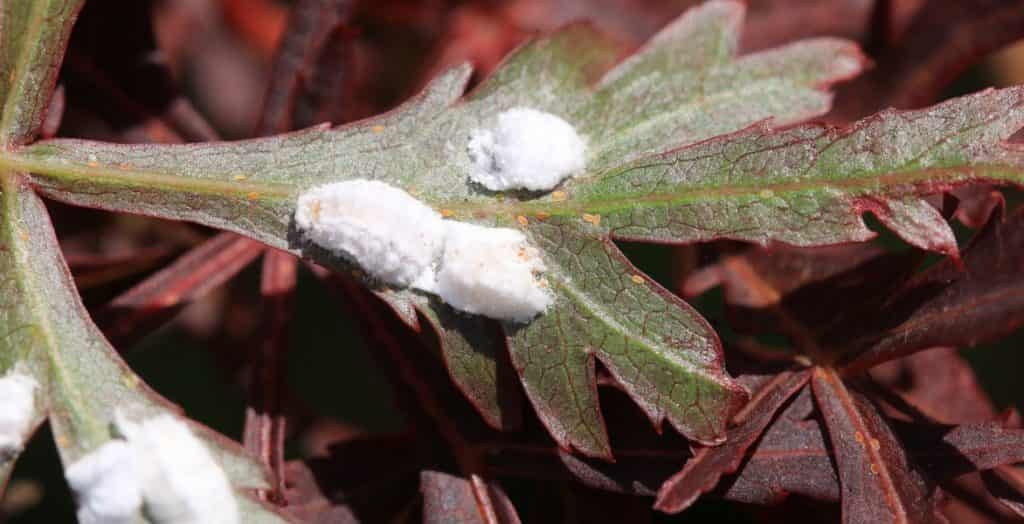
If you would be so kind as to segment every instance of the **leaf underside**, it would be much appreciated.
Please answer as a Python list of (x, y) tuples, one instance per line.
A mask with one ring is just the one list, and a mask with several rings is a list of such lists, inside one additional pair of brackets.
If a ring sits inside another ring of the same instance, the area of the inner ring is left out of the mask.
[[(46, 208), (21, 171), (4, 165), (0, 170), (0, 375), (12, 372), (28, 374), (37, 381), (32, 427), (48, 419), (63, 463), (70, 464), (115, 437), (112, 426), (116, 412), (135, 420), (167, 413), (180, 417), (180, 410), (148, 388), (128, 368), (92, 322), (81, 301), (59, 247)], [(0, 105), (0, 155), (6, 155), (14, 146), (32, 140), (44, 118), (70, 30), (83, 1), (44, 1), (34, 2), (0, 2)], [(284, 522), (283, 518), (254, 499), (253, 490), (268, 487), (268, 472), (235, 443), (199, 425), (191, 424), (192, 431), (204, 441), (236, 490), (240, 513), (247, 522)], [(16, 457), (0, 458), (0, 489), (6, 482)]]
[[(722, 442), (726, 422), (744, 401), (746, 393), (724, 373), (718, 337), (693, 309), (642, 275), (625, 260), (611, 239), (680, 243), (726, 238), (807, 246), (867, 240), (873, 236), (860, 216), (868, 210), (908, 242), (922, 248), (956, 256), (956, 242), (943, 217), (920, 197), (977, 182), (1020, 183), (1024, 177), (1020, 149), (1002, 142), (1024, 123), (1023, 89), (988, 91), (917, 112), (883, 112), (843, 130), (811, 125), (777, 129), (824, 113), (830, 106), (829, 85), (858, 73), (863, 60), (855, 45), (836, 39), (812, 39), (737, 58), (736, 51), (743, 9), (739, 2), (710, 2), (683, 15), (636, 53), (616, 64), (621, 50), (584, 25), (571, 26), (519, 49), (481, 87), (462, 97), (470, 68), (460, 67), (437, 78), (424, 93), (393, 112), (340, 128), (321, 126), (286, 135), (248, 141), (174, 146), (108, 144), (77, 140), (47, 141), (0, 154), (0, 167), (33, 173), (32, 181), (43, 194), (70, 203), (195, 222), (230, 230), (337, 268), (349, 268), (344, 261), (304, 243), (291, 224), (296, 196), (320, 184), (358, 178), (378, 179), (400, 187), (457, 220), (522, 229), (542, 251), (555, 303), (549, 311), (527, 325), (504, 325), (505, 339), (470, 316), (446, 323), (455, 314), (444, 304), (406, 290), (378, 289), (398, 309), (421, 308), (436, 324), (462, 324), (442, 347), (453, 378), (490, 423), (500, 428), (513, 419), (499, 393), (496, 355), (505, 342), (529, 399), (559, 445), (606, 458), (612, 455), (596, 396), (594, 360), (599, 360), (656, 425), (666, 419), (688, 438), (707, 445)], [(493, 195), (467, 182), (470, 160), (465, 146), (471, 131), (490, 125), (498, 112), (523, 105), (560, 115), (588, 138), (587, 170), (550, 194)]]

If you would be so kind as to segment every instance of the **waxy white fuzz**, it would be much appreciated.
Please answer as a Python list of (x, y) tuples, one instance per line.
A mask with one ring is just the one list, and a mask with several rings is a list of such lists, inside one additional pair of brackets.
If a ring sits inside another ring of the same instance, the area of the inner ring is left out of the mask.
[(139, 423), (131, 422), (118, 414), (115, 427), (126, 438), (112, 440), (70, 465), (64, 473), (78, 501), (78, 519), (83, 524), (117, 524), (135, 522), (140, 511), (154, 524), (238, 524), (240, 518), (234, 493), (225, 474), (204, 445), (193, 435), (184, 422), (170, 415), (161, 415)]
[(473, 164), (470, 174), (470, 179), (493, 191), (524, 189), (535, 191), (551, 190), (568, 177), (582, 170), (585, 165), (585, 143), (572, 125), (556, 115), (524, 107), (517, 107), (500, 113), (493, 128), (474, 131), (469, 138), (468, 151)]
[(537, 275), (546, 269), (536, 248), (530, 245), (522, 232), (505, 228), (491, 228), (450, 221), (443, 256), (437, 276), (437, 292), (442, 299), (456, 309), (495, 318), (526, 322), (549, 307), (552, 298)]
[(437, 294), (455, 309), (498, 319), (524, 322), (547, 309), (553, 299), (536, 275), (545, 269), (539, 254), (522, 233), (512, 229), (484, 227), (443, 219), (438, 214), (406, 192), (382, 182), (362, 180), (352, 180), (318, 187), (300, 196), (295, 218), (296, 225), (304, 235), (320, 247), (355, 261), (368, 273), (392, 285), (415, 288)]
[(411, 286), (418, 278), (426, 278), (443, 246), (443, 221), (439, 214), (404, 191), (383, 182), (360, 179), (324, 185), (303, 193), (298, 200), (295, 215), (295, 222), (300, 231), (316, 245), (349, 258), (357, 263), (371, 275), (389, 284), (400, 286)]
[(16, 371), (10, 371), (0, 379), (0, 462), (21, 451), (33, 420), (35, 399), (34, 394), (37, 384), (35, 380), (29, 376)]
[(204, 445), (191, 433), (186, 424), (170, 415), (162, 415), (135, 424), (119, 417), (117, 427), (134, 450), (137, 459), (139, 479), (146, 515), (158, 524), (234, 524), (241, 521), (233, 491), (225, 474)]
[(73, 463), (65, 470), (65, 476), (76, 497), (78, 506), (77, 515), (79, 524), (128, 524), (134, 522), (142, 505), (142, 500), (135, 452), (128, 443), (122, 440), (112, 440)]

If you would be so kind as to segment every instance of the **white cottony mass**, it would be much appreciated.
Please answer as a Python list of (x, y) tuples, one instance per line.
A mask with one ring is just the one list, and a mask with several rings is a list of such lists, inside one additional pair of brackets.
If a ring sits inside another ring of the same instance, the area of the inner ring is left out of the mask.
[(439, 214), (404, 191), (383, 182), (359, 179), (320, 186), (304, 193), (299, 197), (295, 214), (295, 224), (308, 239), (317, 245), (334, 253), (347, 257), (357, 263), (371, 275), (389, 284), (405, 287), (412, 284), (434, 265), (442, 248), (444, 223)]
[(236, 524), (241, 521), (232, 488), (224, 472), (205, 447), (191, 432), (185, 423), (170, 415), (162, 415), (137, 423), (130, 422), (119, 416), (116, 426), (134, 450), (138, 467), (138, 475), (146, 514), (157, 524)]
[(549, 191), (568, 177), (582, 170), (585, 165), (585, 142), (572, 125), (554, 114), (523, 107), (517, 107), (500, 113), (493, 128), (474, 131), (469, 138), (468, 151), (473, 164), (470, 174), (470, 179), (493, 191), (516, 189), (525, 189), (533, 191)]
[(525, 322), (547, 309), (553, 299), (537, 274), (545, 269), (538, 250), (530, 245), (523, 234), (513, 229), (491, 228), (442, 219), (440, 215), (404, 191), (379, 181), (354, 180), (329, 184), (313, 189), (299, 196), (295, 218), (296, 226), (306, 238), (318, 246), (356, 262), (369, 274), (391, 285), (415, 288), (438, 295), (456, 309), (497, 319)]
[(546, 269), (537, 249), (529, 244), (524, 235), (516, 230), (504, 228), (491, 228), (451, 221), (445, 243), (444, 253), (437, 276), (437, 292), (444, 301), (459, 310), (490, 317), (525, 322), (548, 308), (553, 298), (537, 275)]
[(136, 518), (142, 506), (142, 498), (135, 453), (127, 442), (120, 440), (112, 440), (68, 466), (65, 472), (65, 476), (71, 489), (75, 493), (78, 506), (77, 515), (79, 524), (127, 524), (136, 522)]
[(116, 416), (116, 426), (125, 438), (111, 440), (67, 467), (65, 475), (78, 501), (78, 519), (83, 524), (116, 524), (136, 522), (140, 511), (154, 524), (239, 524), (240, 518), (234, 493), (224, 472), (205, 447), (191, 432), (185, 423), (170, 415), (162, 415), (137, 423), (128, 421), (121, 416)]
[(18, 453), (22, 448), (27, 435), (31, 428), (34, 412), (34, 392), (37, 386), (36, 381), (31, 377), (16, 371), (12, 371), (0, 378), (0, 463), (4, 462), (11, 455)]

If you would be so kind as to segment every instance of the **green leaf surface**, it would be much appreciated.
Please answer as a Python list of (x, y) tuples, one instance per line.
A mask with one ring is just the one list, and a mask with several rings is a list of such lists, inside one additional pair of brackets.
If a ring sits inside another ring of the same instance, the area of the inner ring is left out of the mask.
[[(726, 419), (743, 397), (722, 369), (718, 338), (696, 313), (641, 276), (622, 259), (610, 238), (660, 242), (695, 242), (723, 238), (808, 246), (867, 240), (873, 236), (860, 215), (870, 211), (907, 241), (922, 248), (956, 255), (955, 239), (940, 214), (920, 197), (974, 182), (1020, 183), (1022, 176), (1020, 149), (1003, 141), (1024, 124), (1023, 89), (988, 91), (918, 111), (881, 113), (843, 130), (817, 125), (775, 128), (825, 112), (830, 96), (820, 89), (857, 71), (861, 58), (854, 45), (831, 39), (810, 40), (736, 59), (734, 54), (741, 8), (734, 2), (711, 2), (682, 16), (639, 51), (601, 75), (618, 57), (617, 49), (585, 26), (572, 26), (522, 48), (479, 88), (460, 100), (470, 69), (460, 67), (438, 78), (423, 94), (392, 113), (337, 129), (323, 126), (287, 135), (239, 142), (174, 146), (120, 145), (74, 140), (47, 141), (0, 156), (0, 165), (35, 173), (32, 180), (45, 194), (73, 203), (198, 222), (241, 233), (340, 268), (341, 261), (303, 243), (291, 228), (295, 197), (302, 191), (329, 182), (360, 178), (380, 179), (403, 188), (451, 217), (484, 225), (521, 227), (542, 250), (556, 302), (551, 310), (527, 326), (505, 325), (513, 362), (539, 415), (559, 444), (599, 456), (610, 456), (594, 386), (593, 358), (601, 360), (656, 424), (665, 418), (688, 437), (707, 444), (721, 441)], [(465, 146), (471, 132), (492, 122), (498, 111), (523, 105), (559, 114), (588, 136), (587, 171), (548, 195), (494, 195), (466, 182), (470, 161)], [(507, 417), (499, 398), (494, 359), (496, 342), (479, 335), (486, 330), (461, 318), (462, 328), (442, 329), (444, 352), (454, 379), (494, 426)], [(417, 302), (438, 318), (455, 314), (444, 305), (405, 290), (380, 290), (400, 311)]]
[[(743, 11), (740, 2), (710, 2), (683, 15), (633, 55), (620, 61), (621, 49), (585, 25), (573, 25), (521, 48), (490, 78), (460, 101), (471, 70), (459, 67), (437, 78), (423, 94), (391, 113), (339, 128), (323, 126), (287, 135), (239, 142), (172, 146), (108, 144), (75, 140), (47, 141), (0, 157), (0, 164), (34, 173), (34, 183), (45, 194), (70, 203), (197, 222), (240, 233), (340, 268), (343, 263), (302, 243), (291, 227), (296, 196), (303, 191), (325, 183), (358, 178), (379, 179), (398, 186), (458, 220), (523, 228), (543, 249), (557, 306), (527, 327), (506, 325), (512, 358), (532, 402), (560, 445), (610, 458), (610, 449), (597, 402), (593, 358), (607, 366), (656, 424), (665, 419), (693, 439), (709, 444), (721, 441), (725, 423), (744, 395), (722, 370), (719, 340), (699, 315), (630, 267), (609, 240), (625, 211), (665, 213), (684, 186), (637, 198), (629, 177), (642, 183), (650, 171), (638, 168), (647, 158), (761, 122), (794, 123), (826, 112), (831, 104), (827, 86), (858, 73), (863, 59), (855, 44), (835, 39), (809, 40), (739, 58), (735, 57)], [(467, 182), (470, 162), (466, 146), (472, 131), (492, 124), (498, 113), (519, 105), (555, 113), (570, 122), (586, 137), (589, 149), (586, 172), (550, 195), (495, 195)], [(493, 349), (501, 343), (477, 336), (486, 330), (464, 316), (459, 329), (449, 330), (444, 353), (454, 379), (494, 426), (508, 417), (501, 405)], [(404, 290), (381, 290), (399, 311), (425, 299)], [(427, 307), (435, 320), (455, 314), (434, 300)], [(676, 240), (692, 240), (679, 230)]]
[[(137, 420), (167, 413), (180, 416), (180, 410), (144, 385), (115, 352), (89, 318), (63, 258), (45, 206), (32, 189), (22, 171), (0, 167), (0, 375), (14, 370), (31, 375), (37, 383), (33, 427), (48, 418), (63, 463), (70, 464), (114, 437), (112, 425), (116, 413)], [(32, 140), (43, 120), (73, 23), (83, 0), (0, 1), (0, 151), (9, 152), (12, 147)], [(267, 471), (234, 442), (194, 423), (190, 429), (205, 443), (236, 489), (240, 512), (246, 522), (285, 522), (284, 518), (255, 500), (252, 491), (269, 486)], [(0, 489), (6, 483), (16, 457), (4, 457), (0, 467)]]
[[(28, 370), (41, 386), (36, 405), (46, 410), (63, 463), (70, 464), (115, 437), (112, 425), (115, 413), (120, 413), (134, 421), (168, 413), (180, 416), (180, 410), (148, 388), (124, 363), (87, 316), (64, 262), (43, 203), (22, 180), (10, 173), (0, 173), (1, 190), (0, 273), (3, 277), (0, 352), (2, 371), (15, 367)], [(247, 522), (284, 522), (283, 518), (268, 510), (251, 498), (251, 490), (268, 487), (267, 472), (237, 444), (197, 424), (190, 427), (206, 444), (237, 490), (239, 506)]]
[(85, 0), (15, 0), (0, 2), (0, 83), (0, 99), (3, 103), (0, 115), (0, 146), (23, 143), (33, 137), (44, 118), (74, 20)]

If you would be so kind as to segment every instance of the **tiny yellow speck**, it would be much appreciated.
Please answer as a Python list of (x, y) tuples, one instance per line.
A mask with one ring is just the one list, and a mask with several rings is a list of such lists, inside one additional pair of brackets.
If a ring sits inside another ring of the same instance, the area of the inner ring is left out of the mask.
[(139, 379), (137, 375), (133, 374), (129, 374), (124, 379), (125, 383), (129, 388), (133, 388), (137, 387), (139, 383)]
[(861, 443), (865, 442), (864, 441), (864, 436), (860, 431), (856, 431), (854, 437), (856, 442)]
[(256, 192), (251, 192), (247, 194), (247, 198), (252, 201), (258, 200), (260, 197), (260, 193)]
[(515, 220), (522, 226), (528, 226), (529, 224), (528, 218), (522, 215), (518, 215)]
[(876, 464), (872, 463), (870, 466), (870, 470), (872, 474), (877, 474), (878, 472), (878, 468)]
[(70, 442), (68, 438), (66, 436), (60, 435), (55, 438), (56, 442), (60, 448), (66, 448), (70, 446)]
[(21, 240), (26, 241), (30, 240), (30, 235), (25, 231), (21, 231), (19, 235), (21, 239)]
[(247, 179), (248, 177), (247, 175), (243, 175), (239, 174), (241, 175), (234, 175), (232, 178), (233, 180), (238, 181), (242, 181)]
[(383, 125), (376, 125), (371, 127), (371, 131), (375, 134), (379, 134), (383, 132), (385, 128), (384, 127)]
[(600, 224), (601, 218), (600, 214), (588, 214), (584, 213), (582, 216), (583, 220), (596, 226)]
[(314, 200), (311, 205), (311, 212), (313, 216), (313, 221), (319, 222), (321, 210), (321, 202), (318, 200)]
[(635, 274), (631, 276), (631, 280), (636, 284), (643, 284), (644, 282), (644, 278), (639, 275)]
[(546, 288), (545, 289), (549, 287), (549, 282), (545, 279), (541, 279), (537, 282), (539, 286), (539, 287), (544, 288)]
[(876, 451), (880, 449), (880, 444), (879, 440), (872, 438), (870, 441), (871, 446), (873, 450), (877, 450)]
[(550, 213), (548, 213), (543, 211), (539, 211), (535, 215), (537, 219), (542, 220), (546, 220), (551, 217)]
[(444, 208), (445, 209), (441, 209), (440, 214), (441, 212), (442, 217), (447, 218), (454, 216), (454, 212), (450, 209)]
[(568, 194), (564, 191), (554, 191), (551, 195), (552, 201), (557, 202), (561, 202), (567, 200)]
[(774, 192), (772, 190), (768, 189), (764, 189), (759, 192), (759, 196), (764, 199), (772, 198), (774, 196)]

